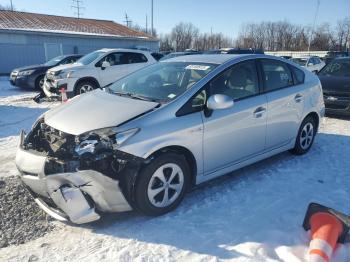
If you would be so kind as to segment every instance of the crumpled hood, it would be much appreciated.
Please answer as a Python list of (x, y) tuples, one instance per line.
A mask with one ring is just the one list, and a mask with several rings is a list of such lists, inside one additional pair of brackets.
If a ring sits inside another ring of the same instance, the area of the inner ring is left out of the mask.
[(45, 123), (50, 126), (58, 130), (74, 135), (79, 135), (83, 133), (97, 129), (116, 126), (124, 122), (150, 110), (156, 107), (158, 103), (151, 102), (122, 97), (105, 92), (100, 89), (76, 97), (62, 105), (52, 109), (44, 114)]
[(54, 67), (47, 71), (50, 72), (57, 72), (63, 70), (67, 71), (73, 69), (78, 69), (84, 66), (80, 63), (72, 63), (74, 64), (69, 64), (61, 65)]

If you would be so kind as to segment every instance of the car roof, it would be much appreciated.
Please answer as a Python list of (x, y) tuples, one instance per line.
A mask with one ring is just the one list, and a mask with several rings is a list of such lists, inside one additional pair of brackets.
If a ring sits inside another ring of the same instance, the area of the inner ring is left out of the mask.
[(161, 61), (162, 62), (192, 62), (205, 63), (218, 64), (222, 64), (232, 59), (235, 59), (246, 56), (250, 56), (253, 54), (243, 54), (239, 55), (235, 54), (195, 54), (197, 55), (192, 55), (180, 56)]
[(133, 49), (119, 48), (104, 48), (96, 51), (102, 51), (107, 53), (108, 52), (129, 52), (144, 53), (142, 54), (146, 53), (149, 53), (149, 51), (146, 51), (137, 49)]

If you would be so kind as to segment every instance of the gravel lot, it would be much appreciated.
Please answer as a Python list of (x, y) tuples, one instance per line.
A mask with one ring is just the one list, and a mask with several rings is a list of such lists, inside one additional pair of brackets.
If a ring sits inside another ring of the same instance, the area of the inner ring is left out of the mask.
[(45, 213), (40, 210), (27, 190), (22, 185), (19, 178), (12, 176), (10, 177), (0, 177), (0, 248), (1, 248), (11, 245), (16, 245), (24, 243), (42, 236), (53, 229), (53, 225)]

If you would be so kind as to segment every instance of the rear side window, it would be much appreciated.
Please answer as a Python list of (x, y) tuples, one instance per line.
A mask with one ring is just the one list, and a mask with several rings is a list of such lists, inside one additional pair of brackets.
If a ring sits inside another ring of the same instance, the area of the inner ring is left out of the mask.
[(129, 63), (144, 63), (148, 61), (145, 55), (140, 53), (128, 53), (129, 59)]
[(305, 79), (305, 75), (303, 71), (293, 66), (290, 66), (291, 69), (293, 73), (294, 77), (294, 84), (296, 85), (303, 84)]
[(266, 59), (262, 59), (261, 61), (263, 72), (263, 77), (265, 89), (265, 91), (271, 91), (286, 87), (293, 85), (293, 81), (292, 74), (287, 64), (283, 62), (275, 60)]

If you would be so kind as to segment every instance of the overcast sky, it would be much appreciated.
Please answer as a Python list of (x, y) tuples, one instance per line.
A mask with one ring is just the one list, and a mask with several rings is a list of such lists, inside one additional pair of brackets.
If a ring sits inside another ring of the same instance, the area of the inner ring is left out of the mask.
[[(317, 0), (154, 0), (154, 25), (158, 32), (165, 33), (169, 32), (173, 26), (180, 22), (190, 22), (197, 26), (203, 32), (210, 32), (211, 28), (215, 32), (221, 32), (230, 37), (234, 37), (238, 35), (240, 24), (248, 22), (252, 22), (286, 20), (293, 23), (312, 25), (316, 9)], [(83, 0), (83, 18), (91, 18), (111, 20), (125, 24), (123, 20), (126, 12), (133, 23), (145, 26), (147, 14), (150, 25), (151, 4), (151, 0)], [(68, 16), (74, 16), (74, 11), (71, 7), (73, 1), (69, 0), (13, 0), (13, 4), (15, 8), (22, 11)], [(321, 0), (317, 23), (320, 24), (327, 22), (333, 24), (339, 19), (350, 16), (350, 0)], [(0, 5), (9, 5), (10, 0), (0, 0)]]

